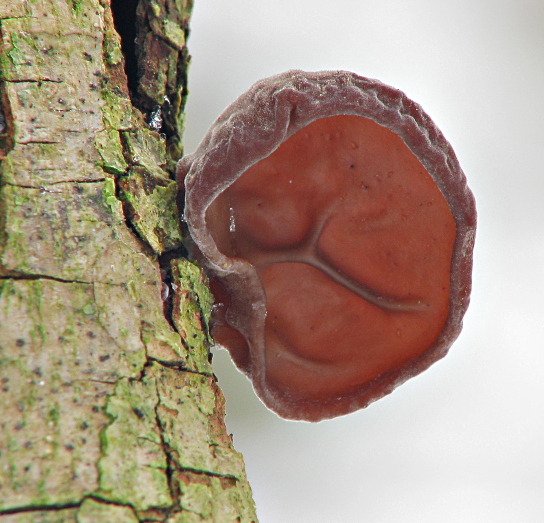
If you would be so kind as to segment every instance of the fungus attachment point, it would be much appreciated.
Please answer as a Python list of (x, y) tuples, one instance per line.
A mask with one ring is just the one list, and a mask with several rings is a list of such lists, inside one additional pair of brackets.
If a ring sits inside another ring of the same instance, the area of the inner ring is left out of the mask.
[(317, 421), (361, 409), (443, 357), (459, 333), (470, 295), (472, 255), (476, 215), (473, 199), (451, 147), (420, 107), (392, 87), (346, 72), (307, 73), (292, 71), (257, 83), (221, 115), (194, 154), (179, 161), (178, 176), (187, 190), (185, 215), (194, 244), (193, 253), (208, 268), (217, 305), (213, 333), (216, 342), (227, 348), (238, 367), (252, 379), (256, 392), (267, 406), (285, 418)]

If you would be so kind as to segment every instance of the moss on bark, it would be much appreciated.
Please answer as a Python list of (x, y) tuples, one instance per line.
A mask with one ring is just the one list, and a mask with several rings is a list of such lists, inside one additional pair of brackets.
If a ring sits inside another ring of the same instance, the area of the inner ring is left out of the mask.
[(0, 406), (0, 523), (117, 521), (212, 522), (250, 522), (257, 521), (241, 455), (234, 450), (224, 425), (224, 399), (215, 382), (208, 357), (211, 298), (202, 270), (184, 259), (172, 167), (180, 152), (188, 54), (185, 46), (191, 1), (141, 0), (138, 10), (139, 92), (129, 94), (121, 49), (108, 2), (96, 0), (13, 0), (0, 4)]

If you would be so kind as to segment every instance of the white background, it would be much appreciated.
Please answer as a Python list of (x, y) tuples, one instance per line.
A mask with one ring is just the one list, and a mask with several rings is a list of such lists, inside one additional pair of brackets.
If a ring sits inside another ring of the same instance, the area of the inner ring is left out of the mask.
[(462, 333), (446, 358), (364, 411), (318, 424), (288, 422), (276, 417), (257, 401), (247, 380), (234, 369), (224, 350), (215, 353), (215, 369), (227, 398), (228, 426), (237, 448), (244, 456), (261, 523), (454, 523), (540, 523), (544, 521), (544, 101), (544, 0), (229, 0), (196, 0), (189, 43), (192, 59), (186, 142), (188, 153), (193, 150), (214, 118), (257, 79), (293, 68), (308, 70), (345, 69), (394, 85), (423, 106), (454, 147), (477, 200), (479, 215), (472, 300)]

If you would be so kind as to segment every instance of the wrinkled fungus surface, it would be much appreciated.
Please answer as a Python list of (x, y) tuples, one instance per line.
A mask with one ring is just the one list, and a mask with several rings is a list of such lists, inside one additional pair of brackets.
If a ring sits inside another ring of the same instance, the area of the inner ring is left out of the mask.
[(237, 366), (250, 377), (258, 395), (269, 408), (286, 418), (316, 421), (352, 412), (371, 403), (444, 356), (459, 333), (469, 299), (476, 214), (474, 202), (452, 148), (422, 109), (398, 90), (348, 72), (307, 73), (294, 70), (256, 83), (218, 118), (195, 153), (179, 161), (178, 179), (185, 184), (185, 217), (191, 233), (193, 255), (208, 268), (216, 301), (214, 339), (229, 350)]

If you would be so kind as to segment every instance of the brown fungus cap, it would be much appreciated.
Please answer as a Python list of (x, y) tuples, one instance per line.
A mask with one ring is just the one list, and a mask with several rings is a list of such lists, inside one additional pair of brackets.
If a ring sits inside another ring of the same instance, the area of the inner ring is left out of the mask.
[(191, 236), (192, 255), (208, 269), (216, 299), (214, 339), (229, 350), (237, 366), (252, 380), (256, 393), (267, 406), (284, 418), (313, 421), (336, 417), (367, 406), (444, 356), (459, 333), (469, 301), (476, 214), (474, 199), (451, 146), (423, 110), (400, 91), (373, 80), (343, 71), (310, 73), (291, 71), (257, 82), (218, 117), (194, 154), (186, 156), (178, 163), (178, 181), (185, 186), (185, 216)]

